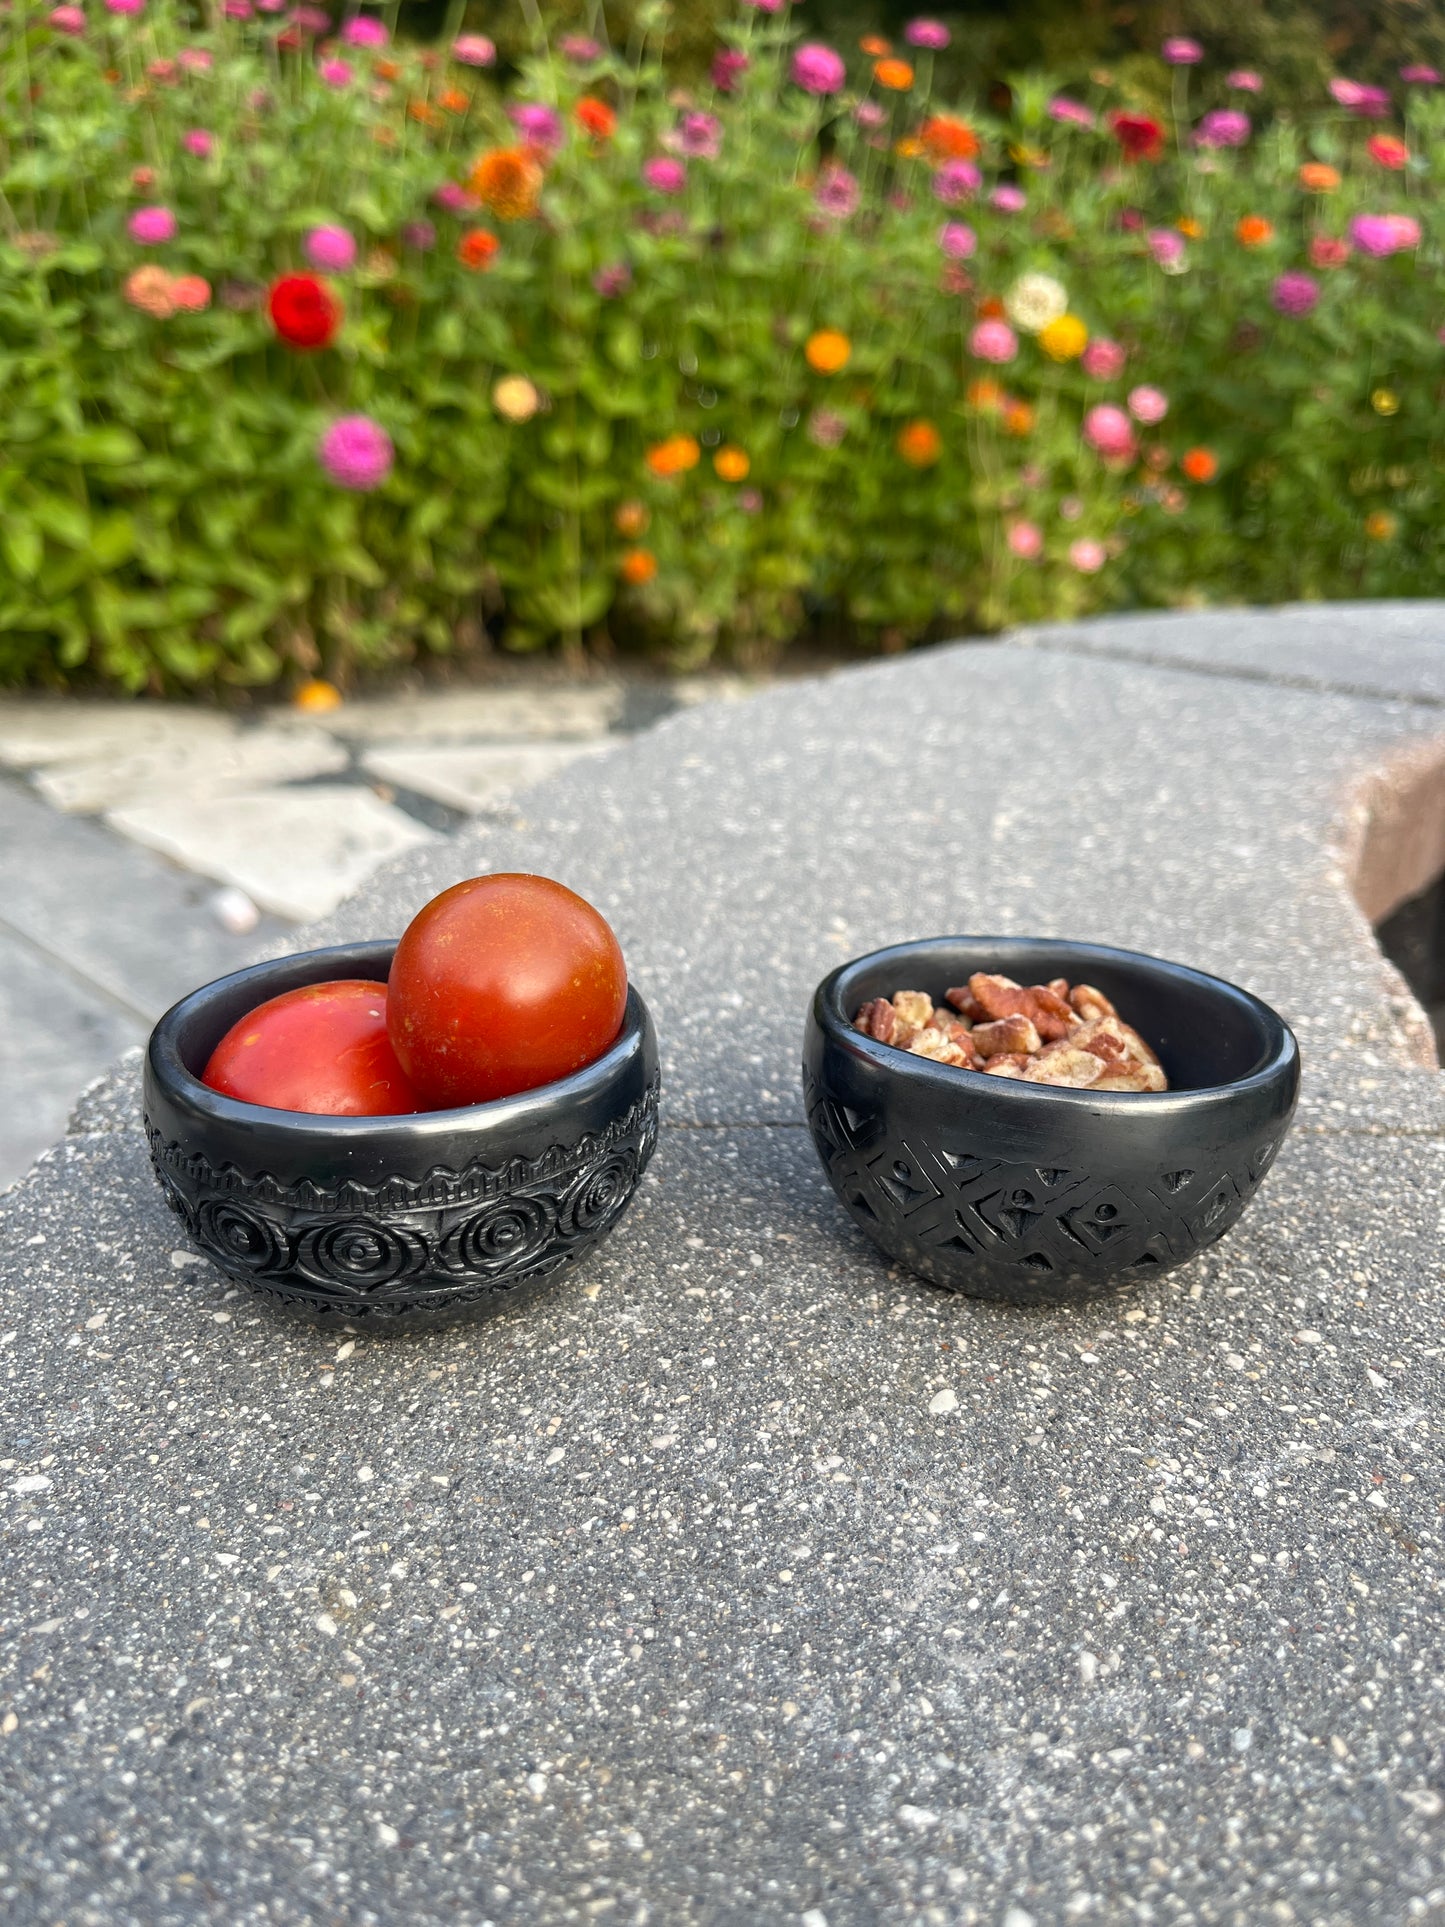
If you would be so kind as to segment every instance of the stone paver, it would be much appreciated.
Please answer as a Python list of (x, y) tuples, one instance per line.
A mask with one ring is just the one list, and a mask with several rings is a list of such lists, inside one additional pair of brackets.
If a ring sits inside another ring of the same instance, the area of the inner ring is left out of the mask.
[(35, 788), (46, 801), (65, 811), (90, 814), (198, 799), (334, 774), (348, 765), (348, 752), (323, 730), (298, 725), (257, 727), (216, 741), (207, 733), (197, 739), (47, 766), (34, 777)]
[[(524, 828), (496, 823), (391, 865), (319, 933), (393, 930), (432, 888), (493, 863), (551, 870), (613, 916), (668, 1045), (666, 1121), (655, 1169), (610, 1245), (548, 1298), (487, 1325), (393, 1345), (282, 1327), (185, 1250), (145, 1168), (130, 1063), (87, 1099), (71, 1133), (0, 1210), (0, 1376), (9, 1591), (0, 1661), (4, 1901), (16, 1918), (124, 1924), (161, 1918), (691, 1922), (1042, 1927), (1070, 1920), (1383, 1927), (1445, 1911), (1442, 1581), (1441, 1077), (1421, 1063), (1411, 1008), (1347, 893), (1342, 851), (1358, 778), (1445, 735), (1427, 706), (1005, 645), (864, 670), (668, 724), (527, 794)], [(1299, 1028), (1309, 1071), (1302, 1119), (1251, 1211), (1227, 1241), (1132, 1299), (1028, 1313), (951, 1298), (890, 1271), (835, 1206), (799, 1120), (796, 1055), (805, 994), (828, 964), (877, 942), (949, 928), (1047, 931), (1135, 943), (1225, 971), (1279, 1003)], [(979, 713), (1014, 715), (1021, 686), (1030, 708), (1017, 730), (978, 729)]]
[(298, 921), (326, 914), (388, 858), (439, 841), (433, 832), (360, 787), (320, 783), (296, 788), (241, 792), (216, 797), (157, 800), (109, 812), (106, 820), (126, 836), (174, 858), (184, 866), (240, 888), (265, 909)]
[(518, 791), (553, 775), (580, 758), (598, 753), (609, 746), (605, 741), (493, 745), (384, 744), (363, 754), (363, 768), (384, 782), (432, 799), (452, 809), (470, 813), (492, 809), (509, 801)]

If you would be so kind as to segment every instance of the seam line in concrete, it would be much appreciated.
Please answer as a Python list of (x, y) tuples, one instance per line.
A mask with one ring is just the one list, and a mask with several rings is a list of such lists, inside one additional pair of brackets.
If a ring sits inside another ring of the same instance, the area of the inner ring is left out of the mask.
[(59, 971), (73, 984), (150, 1029), (156, 1019), (152, 1014), (103, 983), (91, 977), (63, 955), (36, 938), (31, 933), (0, 916), (0, 932), (29, 948)]
[(1339, 696), (1356, 700), (1445, 711), (1445, 698), (1421, 693), (1393, 693), (1370, 687), (1236, 665), (1217, 664), (1198, 659), (1160, 656), (1148, 651), (1114, 647), (1106, 649), (1017, 636), (1007, 639), (1011, 645), (1040, 653), (1059, 653), (1076, 659), (1121, 662), (1215, 679), (1267, 685), (1311, 694)]

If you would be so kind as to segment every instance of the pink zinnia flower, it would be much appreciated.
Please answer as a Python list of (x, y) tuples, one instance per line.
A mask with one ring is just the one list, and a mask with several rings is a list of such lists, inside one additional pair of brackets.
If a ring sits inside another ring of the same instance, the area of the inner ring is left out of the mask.
[(323, 271), (340, 272), (349, 270), (357, 259), (357, 243), (349, 231), (338, 225), (322, 225), (311, 229), (305, 237), (304, 248), (308, 260), (313, 267)]
[(107, 10), (116, 15), (137, 15), (143, 11), (144, 0), (104, 0)]
[(971, 197), (981, 185), (981, 171), (971, 160), (953, 159), (944, 163), (933, 175), (932, 190), (935, 198), (946, 205), (954, 205)]
[(885, 125), (888, 119), (887, 110), (877, 102), (869, 100), (859, 101), (853, 110), (854, 118), (858, 125), (870, 129), (876, 129)]
[(679, 195), (684, 192), (687, 182), (687, 169), (681, 161), (665, 156), (658, 156), (647, 160), (642, 169), (642, 177), (647, 186), (657, 192), (669, 195)]
[(550, 106), (538, 103), (524, 103), (508, 108), (508, 115), (527, 144), (546, 154), (555, 153), (563, 143), (565, 128), (560, 114)]
[(829, 408), (818, 408), (810, 415), (806, 427), (808, 438), (818, 446), (825, 448), (836, 448), (845, 437), (847, 425), (844, 416)]
[(347, 86), (353, 78), (353, 69), (346, 61), (339, 59), (331, 59), (322, 62), (319, 67), (320, 77), (326, 84), (335, 88), (341, 88)]
[(1154, 425), (1163, 420), (1168, 411), (1169, 405), (1168, 399), (1160, 389), (1149, 385), (1140, 385), (1131, 390), (1127, 398), (1129, 411), (1137, 421), (1146, 425)]
[(604, 50), (601, 44), (595, 39), (585, 35), (572, 34), (563, 36), (559, 44), (562, 52), (565, 57), (579, 64), (587, 64), (601, 58)]
[(1123, 410), (1111, 404), (1097, 404), (1086, 412), (1083, 424), (1084, 439), (1099, 453), (1107, 458), (1117, 459), (1131, 455), (1135, 447), (1133, 425)]
[(1071, 544), (1068, 553), (1071, 564), (1079, 573), (1090, 574), (1100, 572), (1107, 559), (1106, 552), (1102, 544), (1091, 538), (1081, 538)]
[(1397, 214), (1361, 214), (1350, 222), (1350, 239), (1362, 253), (1377, 258), (1383, 258), (1418, 246), (1421, 236), (1420, 224), (1410, 216)]
[(905, 26), (904, 36), (908, 44), (922, 49), (943, 50), (949, 46), (951, 38), (948, 28), (940, 21), (920, 17)]
[(784, 0), (746, 0), (746, 4), (753, 6), (757, 10), (769, 14), (774, 14), (780, 10)]
[(48, 17), (50, 25), (55, 31), (75, 37), (84, 33), (86, 24), (84, 12), (78, 5), (62, 5), (54, 8)]
[(448, 181), (440, 184), (433, 192), (431, 197), (434, 203), (448, 212), (459, 213), (470, 209), (478, 205), (474, 196), (461, 184)]
[(738, 50), (723, 48), (714, 55), (711, 68), (712, 83), (719, 92), (730, 94), (735, 91), (737, 82), (747, 70), (750, 64), (747, 56)]
[(628, 263), (620, 262), (602, 266), (592, 275), (592, 284), (596, 292), (605, 299), (617, 298), (631, 285), (632, 271)]
[(215, 145), (214, 137), (204, 129), (192, 129), (187, 131), (183, 137), (182, 143), (187, 152), (199, 159), (208, 159), (213, 155)]
[(1095, 124), (1094, 114), (1087, 106), (1064, 96), (1056, 96), (1049, 101), (1047, 109), (1049, 117), (1057, 122), (1092, 128)]
[(859, 187), (856, 177), (847, 169), (837, 164), (828, 164), (820, 173), (815, 191), (815, 203), (824, 214), (837, 219), (846, 219), (855, 212), (859, 199)]
[(235, 20), (246, 20), (251, 18), (253, 12), (251, 0), (224, 0), (222, 11), (224, 18)]
[(1089, 343), (1081, 358), (1081, 365), (1084, 371), (1092, 380), (1106, 381), (1116, 379), (1122, 372), (1127, 360), (1126, 350), (1118, 343), (1108, 338), (1098, 337)]
[(1005, 183), (995, 187), (989, 198), (991, 205), (999, 211), (1007, 213), (1015, 213), (1023, 211), (1027, 204), (1027, 197), (1023, 190), (1012, 184)]
[(1329, 92), (1338, 104), (1362, 118), (1382, 118), (1389, 112), (1390, 98), (1387, 90), (1376, 86), (1355, 82), (1341, 77), (1329, 82)]
[(1288, 271), (1277, 277), (1271, 291), (1271, 303), (1280, 314), (1294, 318), (1309, 314), (1317, 304), (1320, 292), (1319, 285), (1311, 275), (1297, 271)]
[(1232, 89), (1252, 93), (1260, 93), (1263, 87), (1263, 80), (1260, 74), (1252, 70), (1236, 70), (1226, 75), (1226, 85)]
[(1204, 56), (1204, 49), (1198, 41), (1184, 36), (1172, 36), (1162, 42), (1161, 53), (1165, 63), (1176, 66), (1187, 66), (1200, 63)]
[(1250, 118), (1246, 113), (1232, 109), (1216, 109), (1204, 115), (1194, 135), (1194, 145), (1208, 149), (1236, 148), (1246, 144), (1252, 131)]
[(177, 56), (177, 64), (184, 71), (191, 73), (209, 72), (213, 65), (213, 56), (207, 49), (183, 48)]
[(459, 35), (453, 42), (451, 48), (452, 57), (461, 64), (483, 68), (493, 66), (497, 57), (495, 43), (486, 35), (470, 33)]
[(364, 15), (358, 15), (348, 20), (342, 28), (341, 38), (344, 43), (357, 48), (380, 48), (388, 43), (390, 36), (387, 27), (380, 21)]
[(1185, 251), (1184, 238), (1173, 229), (1155, 229), (1148, 232), (1147, 243), (1151, 254), (1161, 267), (1173, 267), (1182, 261)]
[(824, 95), (838, 92), (846, 81), (846, 66), (841, 56), (834, 50), (820, 43), (811, 42), (800, 45), (794, 52), (790, 72), (794, 84), (813, 95)]
[(970, 352), (978, 359), (997, 364), (1004, 364), (1013, 360), (1018, 350), (1018, 339), (1013, 329), (1002, 319), (990, 318), (979, 322), (972, 331), (969, 341)]
[(678, 129), (677, 137), (680, 150), (689, 157), (705, 159), (716, 159), (720, 151), (723, 128), (722, 123), (716, 116), (703, 112), (697, 111), (685, 114)]
[(434, 247), (436, 239), (436, 230), (433, 223), (424, 219), (405, 223), (401, 230), (403, 242), (409, 247), (419, 252), (428, 252)]
[(386, 480), (393, 466), (394, 448), (391, 439), (379, 423), (362, 413), (339, 417), (325, 432), (318, 445), (318, 457), (333, 481), (345, 489), (361, 492), (373, 491)]
[(1411, 64), (1400, 69), (1400, 78), (1408, 84), (1433, 86), (1441, 83), (1441, 73), (1432, 66), (1421, 64)]
[(1012, 523), (1007, 530), (1006, 541), (1011, 552), (1020, 559), (1033, 560), (1039, 556), (1043, 547), (1043, 533), (1036, 524), (1025, 520)]
[(947, 222), (939, 232), (939, 245), (944, 255), (953, 260), (963, 260), (973, 257), (977, 247), (977, 235), (971, 227), (961, 222)]
[(179, 230), (175, 214), (167, 206), (151, 205), (135, 210), (128, 222), (128, 231), (132, 239), (143, 245), (157, 245), (171, 241)]

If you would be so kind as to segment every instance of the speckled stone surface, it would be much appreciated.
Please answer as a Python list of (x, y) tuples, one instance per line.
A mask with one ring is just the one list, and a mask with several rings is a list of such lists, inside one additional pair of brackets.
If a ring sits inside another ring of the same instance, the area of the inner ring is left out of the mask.
[[(1066, 1921), (1388, 1924), (1445, 1913), (1441, 1177), (1440, 1075), (1411, 1063), (1407, 1005), (1345, 893), (1331, 845), (1355, 779), (1439, 726), (1423, 707), (1003, 645), (924, 656), (668, 725), (528, 796), (525, 821), (387, 873), (326, 932), (387, 932), (443, 881), (496, 864), (554, 869), (609, 910), (669, 1043), (668, 1122), (653, 1170), (611, 1243), (547, 1297), (484, 1326), (389, 1344), (282, 1326), (187, 1251), (144, 1166), (129, 1062), (81, 1101), (68, 1136), (0, 1208), (0, 1572), (0, 1912), (22, 1922), (580, 1922), (1047, 1927)], [(987, 926), (1122, 940), (1224, 971), (1281, 1004), (1311, 1060), (1309, 1106), (1250, 1213), (1220, 1247), (1133, 1298), (1046, 1313), (973, 1305), (889, 1272), (835, 1206), (801, 1127), (795, 1061), (805, 992), (831, 962), (891, 938)]]

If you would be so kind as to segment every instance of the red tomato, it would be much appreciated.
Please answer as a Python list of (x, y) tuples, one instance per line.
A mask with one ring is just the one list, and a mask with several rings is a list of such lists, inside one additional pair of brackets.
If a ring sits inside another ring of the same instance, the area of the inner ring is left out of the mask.
[(388, 1021), (392, 1044), (423, 1104), (440, 1109), (486, 1101), (553, 1082), (594, 1061), (618, 1038), (628, 992), (624, 960), (615, 936), (599, 913), (575, 893), (545, 877), (501, 873), (461, 882), (425, 905), (406, 930), (395, 953), (389, 980)]
[(416, 1112), (420, 1104), (393, 1051), (387, 1032), (387, 993), (384, 984), (363, 980), (340, 980), (299, 988), (265, 1002), (235, 1024), (215, 1048), (202, 1079), (215, 1090), (245, 1102), (274, 1109), (329, 1115), (392, 1115)]

